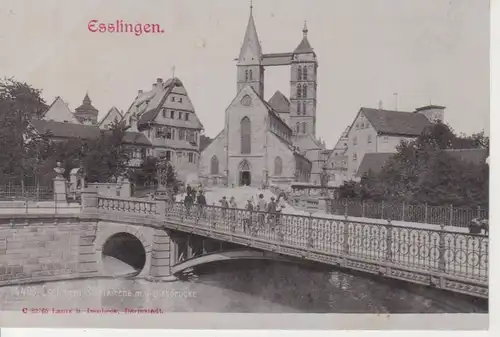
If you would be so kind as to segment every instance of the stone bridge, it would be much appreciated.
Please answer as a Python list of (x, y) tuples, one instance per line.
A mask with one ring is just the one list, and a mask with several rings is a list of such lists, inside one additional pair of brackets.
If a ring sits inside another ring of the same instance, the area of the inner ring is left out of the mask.
[(82, 191), (81, 204), (69, 204), (65, 201), (57, 200), (52, 204), (24, 206), (0, 212), (0, 284), (18, 283), (68, 278), (95, 277), (112, 275), (113, 271), (107, 270), (102, 256), (114, 256), (137, 269), (135, 276), (151, 279), (172, 279), (177, 274), (202, 264), (231, 259), (269, 259), (300, 263), (322, 263), (338, 268), (355, 270), (482, 298), (488, 298), (488, 236), (397, 226), (390, 223), (384, 224), (282, 214), (278, 215), (208, 206), (203, 209), (187, 209), (181, 204), (169, 204), (164, 201), (100, 196), (95, 192)]

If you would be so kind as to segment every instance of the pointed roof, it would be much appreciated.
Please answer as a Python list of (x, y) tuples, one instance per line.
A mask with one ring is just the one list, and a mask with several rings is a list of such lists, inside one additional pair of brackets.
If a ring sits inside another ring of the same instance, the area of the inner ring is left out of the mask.
[(245, 60), (245, 56), (249, 56), (253, 57), (256, 62), (260, 64), (262, 53), (262, 49), (259, 40), (252, 12), (252, 5), (250, 8), (250, 14), (245, 34), (242, 46), (240, 50), (240, 54), (238, 58), (239, 62)]
[(52, 120), (58, 122), (73, 122), (71, 123), (77, 122), (74, 115), (70, 110), (66, 103), (64, 102), (60, 96), (57, 96), (53, 102), (49, 107), (45, 113), (43, 114), (42, 118), (46, 120)]
[[(168, 118), (163, 120), (160, 124), (167, 126), (182, 127), (186, 128), (203, 129), (202, 124), (196, 115), (194, 108), (190, 100), (186, 90), (180, 78), (174, 77), (162, 83), (149, 92), (144, 93), (136, 98), (125, 115), (124, 119), (134, 116), (137, 118), (137, 126), (140, 130), (149, 124), (154, 123), (156, 118), (163, 109), (169, 110), (178, 110), (191, 112), (188, 120), (182, 119), (172, 119)], [(170, 100), (174, 96), (178, 97), (174, 101)], [(178, 99), (182, 97), (182, 102)]]
[(268, 102), (271, 107), (279, 113), (289, 113), (290, 111), (290, 102), (287, 97), (278, 90), (277, 90)]
[(76, 113), (84, 112), (85, 113), (91, 112), (97, 114), (98, 112), (98, 110), (94, 107), (92, 106), (91, 101), (87, 92), (86, 94), (81, 105), (77, 108), (75, 110)]
[(105, 116), (98, 124), (99, 127), (104, 126), (108, 124), (113, 122), (116, 117), (117, 121), (121, 121), (123, 118), (123, 116), (117, 108), (114, 105), (107, 113)]
[(294, 51), (294, 54), (309, 53), (314, 53), (314, 52), (307, 38), (308, 29), (307, 26), (307, 22), (304, 22), (303, 35), (303, 39)]

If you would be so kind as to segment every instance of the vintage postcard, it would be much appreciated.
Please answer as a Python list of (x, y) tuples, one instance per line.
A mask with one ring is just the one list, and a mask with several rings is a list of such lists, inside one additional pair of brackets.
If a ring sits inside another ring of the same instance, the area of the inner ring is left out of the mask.
[(490, 4), (488, 0), (182, 0), (87, 0), (0, 0), (0, 327), (28, 327), (264, 329), (488, 329), (489, 276)]

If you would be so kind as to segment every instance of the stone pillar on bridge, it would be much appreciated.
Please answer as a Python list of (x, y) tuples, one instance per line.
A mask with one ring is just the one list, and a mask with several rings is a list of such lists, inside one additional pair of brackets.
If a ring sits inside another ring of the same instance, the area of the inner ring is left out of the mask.
[(85, 212), (95, 212), (97, 211), (98, 201), (98, 197), (97, 199), (98, 194), (96, 190), (84, 188), (81, 192), (81, 201), (82, 211)]
[(164, 229), (157, 229), (154, 234), (153, 238), (152, 253), (150, 273), (151, 278), (155, 279), (166, 280), (173, 280), (177, 279), (171, 274), (171, 267), (173, 264), (172, 257), (175, 256), (175, 251), (173, 255), (171, 249), (175, 249), (175, 244), (172, 240), (170, 236), (168, 231)]

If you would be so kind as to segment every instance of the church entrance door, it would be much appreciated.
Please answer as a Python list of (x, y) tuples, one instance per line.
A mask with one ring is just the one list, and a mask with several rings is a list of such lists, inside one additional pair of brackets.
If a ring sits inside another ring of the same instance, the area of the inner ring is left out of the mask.
[(238, 168), (239, 174), (239, 184), (240, 186), (244, 186), (246, 185), (250, 186), (251, 182), (251, 170), (249, 162), (247, 160), (243, 160), (240, 164)]
[(239, 185), (242, 186), (250, 186), (251, 182), (251, 172), (249, 171), (241, 171), (240, 174), (240, 180)]

